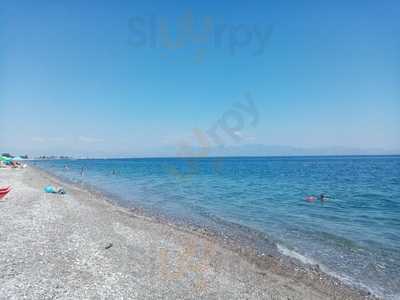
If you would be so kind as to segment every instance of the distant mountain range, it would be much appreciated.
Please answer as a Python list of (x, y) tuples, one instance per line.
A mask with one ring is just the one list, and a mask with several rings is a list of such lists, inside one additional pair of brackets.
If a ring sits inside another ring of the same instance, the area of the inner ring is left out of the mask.
[[(193, 147), (181, 148), (177, 146), (168, 146), (149, 150), (141, 152), (117, 153), (88, 153), (85, 155), (78, 154), (70, 156), (62, 155), (61, 159), (74, 158), (118, 158), (163, 157), (218, 157), (225, 156), (229, 157), (236, 156), (318, 156), (341, 155), (400, 155), (400, 150), (389, 150), (381, 148), (358, 148), (337, 146), (327, 147), (300, 147), (280, 145), (246, 144), (247, 145), (227, 146), (220, 146), (204, 148), (198, 147)], [(36, 158), (43, 159), (59, 159), (59, 156), (36, 156)]]
[(142, 156), (175, 157), (210, 156), (286, 156), (337, 155), (396, 155), (400, 154), (400, 150), (390, 150), (378, 148), (357, 148), (336, 146), (330, 147), (319, 147), (311, 148), (277, 145), (249, 144), (245, 145), (212, 147), (205, 148), (197, 147), (189, 148), (169, 147), (165, 147), (144, 155)]

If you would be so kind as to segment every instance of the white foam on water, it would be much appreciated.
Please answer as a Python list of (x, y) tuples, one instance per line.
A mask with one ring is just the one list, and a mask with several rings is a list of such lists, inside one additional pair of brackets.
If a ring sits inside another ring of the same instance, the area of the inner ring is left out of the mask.
[(319, 269), (325, 273), (333, 277), (338, 279), (342, 282), (351, 286), (363, 289), (378, 297), (386, 299), (396, 300), (400, 300), (400, 295), (384, 295), (384, 292), (372, 288), (361, 283), (356, 281), (349, 277), (344, 275), (340, 275), (323, 265), (316, 261), (297, 252), (287, 248), (278, 243), (277, 242), (277, 247), (279, 252), (283, 255), (297, 260), (304, 264), (309, 265), (318, 265)]
[(317, 265), (318, 263), (312, 259), (305, 256), (299, 253), (289, 249), (277, 243), (277, 247), (280, 253), (286, 256), (296, 259), (304, 264)]

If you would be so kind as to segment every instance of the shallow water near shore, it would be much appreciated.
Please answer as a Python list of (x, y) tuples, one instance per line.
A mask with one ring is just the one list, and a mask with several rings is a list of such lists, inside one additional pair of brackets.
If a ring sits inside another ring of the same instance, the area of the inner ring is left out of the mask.
[[(193, 158), (111, 159), (33, 161), (34, 164), (60, 177), (76, 183), (87, 184), (116, 197), (121, 205), (128, 207), (137, 207), (160, 214), (176, 222), (186, 222), (201, 226), (221, 227), (228, 234), (244, 227), (265, 234), (270, 243), (275, 243), (283, 254), (293, 256), (305, 262), (317, 263), (330, 272), (350, 283), (368, 288), (376, 294), (388, 298), (397, 298), (400, 294), (400, 156), (376, 156), (371, 157), (311, 157)], [(322, 193), (331, 196), (322, 203), (318, 200), (312, 203), (305, 201), (306, 195), (318, 195)], [(261, 247), (268, 247), (268, 243), (263, 242)], [(275, 250), (271, 247), (266, 252)]]

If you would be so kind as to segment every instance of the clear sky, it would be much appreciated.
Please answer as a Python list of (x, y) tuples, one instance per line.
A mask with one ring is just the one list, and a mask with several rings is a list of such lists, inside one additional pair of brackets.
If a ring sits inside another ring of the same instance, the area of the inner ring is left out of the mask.
[[(400, 1), (394, 1), (168, 1), (2, 1), (0, 15), (0, 151), (34, 154), (109, 155), (149, 154), (165, 147), (175, 146), (183, 140), (195, 144), (206, 139), (206, 144), (212, 146), (218, 141), (210, 136), (210, 128), (225, 126), (218, 134), (224, 145), (249, 144), (284, 145), (303, 147), (330, 147), (337, 146), (367, 148), (400, 149)], [(258, 117), (237, 108), (237, 102), (247, 103), (249, 94)], [(193, 128), (197, 128), (203, 138), (193, 138)]]

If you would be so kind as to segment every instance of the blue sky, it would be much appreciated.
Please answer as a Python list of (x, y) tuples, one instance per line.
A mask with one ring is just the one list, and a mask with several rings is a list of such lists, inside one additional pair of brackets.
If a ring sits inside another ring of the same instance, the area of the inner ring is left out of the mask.
[[(62, 154), (100, 156), (142, 155), (183, 144), (191, 146), (202, 145), (205, 136), (207, 146), (213, 147), (216, 141), (209, 136), (210, 128), (221, 127), (221, 119), (233, 130), (219, 130), (218, 135), (225, 145), (264, 144), (315, 148), (339, 146), (357, 148), (400, 149), (400, 3), (396, 1), (264, 1), (247, 3), (242, 1), (116, 1), (4, 1), (0, 13), (0, 102), (1, 150), (29, 154)], [(251, 115), (237, 109), (237, 102), (246, 103), (246, 93), (250, 95), (258, 114), (257, 124), (251, 124)], [(171, 47), (183, 33), (187, 32), (179, 47)], [(194, 134), (193, 128), (201, 132), (202, 139)], [(193, 25), (183, 22), (192, 19)]]

